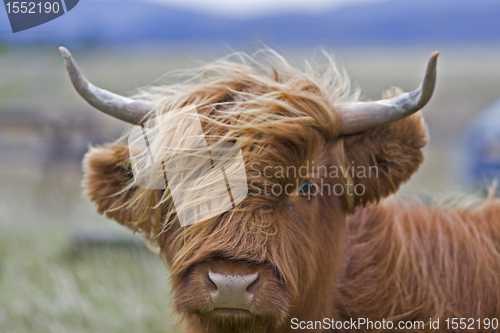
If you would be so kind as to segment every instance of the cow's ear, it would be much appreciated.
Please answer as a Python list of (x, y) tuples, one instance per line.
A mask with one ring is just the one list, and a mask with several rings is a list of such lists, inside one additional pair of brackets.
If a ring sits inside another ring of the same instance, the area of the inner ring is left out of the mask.
[(133, 176), (131, 168), (130, 158), (127, 146), (118, 144), (110, 144), (91, 148), (84, 158), (84, 177), (83, 184), (86, 190), (86, 194), (96, 206), (98, 213), (103, 214), (111, 218), (133, 230), (142, 233), (149, 238), (153, 237), (158, 234), (161, 224), (161, 214), (155, 206), (159, 202), (161, 195), (161, 190), (147, 190), (139, 189), (133, 182)]
[[(359, 134), (344, 136), (345, 163), (352, 168), (350, 174), (352, 180), (356, 186), (350, 206), (364, 205), (369, 202), (376, 202), (393, 193), (417, 171), (424, 159), (422, 150), (426, 145), (428, 141), (427, 127), (419, 111), (412, 115), (386, 126), (374, 129)], [(395, 94), (389, 94), (383, 97), (390, 97)]]

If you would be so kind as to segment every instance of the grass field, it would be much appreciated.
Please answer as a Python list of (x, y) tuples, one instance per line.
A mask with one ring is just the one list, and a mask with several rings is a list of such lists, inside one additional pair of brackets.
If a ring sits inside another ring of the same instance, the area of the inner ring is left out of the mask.
[(2, 183), (0, 229), (0, 332), (176, 332), (171, 326), (176, 319), (170, 315), (170, 301), (167, 270), (157, 256), (139, 242), (129, 242), (127, 246), (87, 246), (74, 243), (71, 236), (77, 225), (94, 226), (97, 230), (112, 231), (121, 235), (122, 230), (111, 222), (100, 218), (81, 197), (78, 189), (71, 185), (78, 184), (77, 177), (67, 177), (76, 180), (65, 184), (27, 183)]
[[(0, 305), (0, 332), (174, 332), (167, 270), (157, 256), (132, 241), (130, 246), (76, 247), (71, 234), (83, 226), (132, 237), (127, 231), (98, 215), (81, 194), (79, 167), (44, 169), (28, 156), (16, 160), (0, 153)], [(402, 190), (426, 196), (440, 195), (465, 188), (458, 175), (460, 156), (463, 150), (459, 143), (467, 125), (479, 111), (500, 96), (500, 49), (471, 47), (441, 49), (437, 89), (434, 98), (424, 112), (429, 125), (431, 142), (426, 151), (427, 161), (416, 176)], [(87, 112), (103, 124), (105, 133), (119, 133), (124, 126), (114, 120), (95, 112), (80, 99), (70, 85), (57, 50), (10, 50), (0, 54), (0, 111), (34, 109), (45, 117), (59, 117), (70, 112)], [(176, 52), (164, 49), (153, 49), (140, 52), (93, 50), (74, 54), (89, 79), (98, 85), (119, 93), (126, 93), (141, 85), (147, 84), (171, 69), (197, 66), (196, 60), (211, 61), (223, 52), (207, 53), (201, 50)], [(355, 82), (362, 87), (369, 98), (378, 98), (381, 91), (396, 85), (408, 90), (416, 87), (422, 77), (426, 62), (434, 47), (416, 48), (364, 49), (342, 49), (335, 53)], [(0, 150), (15, 142), (23, 142), (28, 146), (37, 140), (25, 133), (0, 133)], [(312, 50), (297, 52), (289, 49), (286, 54), (295, 59), (311, 55)]]

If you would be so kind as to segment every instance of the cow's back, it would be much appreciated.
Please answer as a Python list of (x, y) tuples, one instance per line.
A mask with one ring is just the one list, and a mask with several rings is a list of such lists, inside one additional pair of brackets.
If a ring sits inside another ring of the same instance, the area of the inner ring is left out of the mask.
[(445, 328), (447, 318), (500, 318), (500, 200), (494, 198), (474, 208), (440, 206), (428, 207), (418, 200), (403, 203), (394, 198), (388, 198), (378, 205), (360, 209), (348, 218), (349, 239), (346, 249), (346, 260), (341, 273), (338, 300), (340, 315), (345, 318), (369, 318), (373, 320), (423, 320), (427, 326), (430, 318), (440, 318), (440, 330)]

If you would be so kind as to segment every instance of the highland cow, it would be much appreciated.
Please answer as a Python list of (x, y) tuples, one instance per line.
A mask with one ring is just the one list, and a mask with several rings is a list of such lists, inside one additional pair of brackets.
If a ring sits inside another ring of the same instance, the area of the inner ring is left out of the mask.
[[(170, 270), (175, 309), (182, 321), (186, 332), (281, 332), (304, 331), (458, 331), (466, 328), (478, 331), (493, 331), (500, 315), (500, 230), (498, 223), (500, 204), (495, 198), (474, 206), (426, 206), (417, 199), (402, 201), (391, 196), (419, 167), (424, 160), (422, 150), (428, 141), (426, 125), (419, 110), (429, 101), (435, 87), (437, 52), (431, 56), (422, 85), (415, 91), (406, 93), (393, 89), (378, 101), (361, 101), (358, 92), (352, 92), (348, 80), (331, 60), (320, 74), (309, 66), (300, 72), (273, 51), (260, 52), (256, 58), (238, 54), (238, 62), (229, 57), (206, 66), (180, 83), (144, 89), (132, 99), (119, 96), (94, 86), (85, 79), (66, 48), (61, 48), (72, 83), (81, 96), (97, 109), (134, 125), (139, 125), (188, 105), (196, 105), (209, 146), (222, 142), (235, 142), (242, 151), (249, 184), (248, 196), (232, 210), (198, 223), (181, 228), (169, 189), (148, 189), (137, 186), (131, 166), (129, 148), (123, 138), (113, 143), (89, 149), (84, 161), (86, 194), (101, 213), (140, 234), (158, 248), (159, 255)], [(155, 125), (160, 137), (168, 136), (168, 123)], [(303, 173), (282, 172), (302, 168)], [(272, 192), (277, 188), (286, 188), (289, 192)]]

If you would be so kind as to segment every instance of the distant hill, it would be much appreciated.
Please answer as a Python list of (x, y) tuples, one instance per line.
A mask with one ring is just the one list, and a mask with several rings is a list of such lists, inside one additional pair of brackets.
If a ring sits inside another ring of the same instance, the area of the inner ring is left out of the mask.
[(135, 0), (107, 1), (82, 0), (75, 8), (58, 19), (20, 33), (12, 34), (5, 10), (0, 9), (0, 42), (11, 44), (31, 44), (35, 43), (72, 45), (133, 44), (148, 42), (224, 42), (234, 45), (258, 40), (269, 45), (292, 44), (344, 44), (355, 45), (359, 44), (446, 43), (500, 43), (500, 0), (394, 0), (377, 3), (345, 5), (318, 15), (294, 14), (274, 14), (269, 16), (239, 20), (172, 8), (163, 5)]

